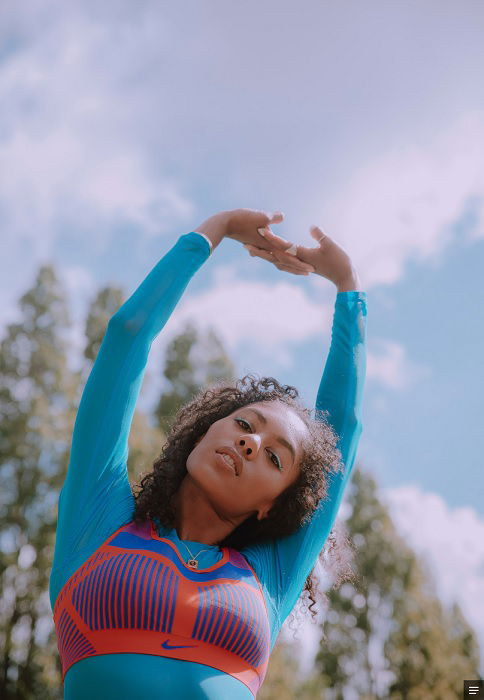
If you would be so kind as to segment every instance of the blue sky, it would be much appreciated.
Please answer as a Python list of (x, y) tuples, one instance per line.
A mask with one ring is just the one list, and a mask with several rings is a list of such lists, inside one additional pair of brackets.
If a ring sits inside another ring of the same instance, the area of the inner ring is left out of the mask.
[[(285, 211), (286, 221), (274, 229), (296, 243), (308, 243), (310, 224), (317, 224), (351, 253), (368, 295), (368, 378), (359, 459), (374, 471), (410, 541), (432, 564), (446, 599), (458, 598), (484, 638), (484, 504), (482, 407), (484, 338), (482, 318), (484, 250), (484, 50), (482, 44), (484, 5), (480, 2), (315, 2), (186, 2), (181, 5), (151, 2), (59, 2), (36, 0), (1, 8), (2, 52), (0, 56), (0, 212), (3, 252), (0, 262), (0, 331), (17, 316), (16, 302), (43, 261), (56, 262), (74, 309), (73, 343), (80, 343), (85, 308), (98, 287), (113, 281), (130, 293), (173, 242), (218, 210), (240, 207)], [(202, 269), (154, 346), (140, 406), (148, 407), (160, 385), (158, 375), (165, 345), (189, 317), (215, 326), (236, 361), (238, 370), (271, 374), (300, 388), (303, 399), (312, 406), (328, 346), (334, 290), (326, 279), (293, 277), (252, 258), (233, 241), (225, 241)], [(466, 567), (467, 584), (452, 573)]]

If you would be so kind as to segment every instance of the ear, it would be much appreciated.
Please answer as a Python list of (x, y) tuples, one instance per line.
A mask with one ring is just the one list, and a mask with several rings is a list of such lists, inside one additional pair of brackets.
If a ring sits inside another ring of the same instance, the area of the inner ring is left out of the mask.
[(271, 509), (274, 504), (274, 500), (270, 502), (265, 504), (260, 507), (257, 512), (257, 520), (262, 520), (268, 517), (268, 515)]

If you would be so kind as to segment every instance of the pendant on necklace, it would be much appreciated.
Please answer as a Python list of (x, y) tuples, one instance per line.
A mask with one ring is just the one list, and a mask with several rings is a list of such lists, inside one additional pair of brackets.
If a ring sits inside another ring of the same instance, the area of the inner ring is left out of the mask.
[(187, 563), (190, 568), (192, 568), (197, 569), (198, 565), (198, 561), (196, 559), (192, 558), (193, 559), (189, 559)]

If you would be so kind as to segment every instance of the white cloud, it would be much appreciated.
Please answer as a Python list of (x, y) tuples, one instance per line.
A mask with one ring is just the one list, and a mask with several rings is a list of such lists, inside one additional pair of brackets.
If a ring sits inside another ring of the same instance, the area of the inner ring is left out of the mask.
[(399, 343), (389, 339), (373, 339), (372, 346), (377, 348), (375, 352), (368, 350), (367, 357), (367, 378), (378, 382), (387, 388), (395, 390), (401, 390), (407, 388), (412, 385), (420, 379), (429, 375), (430, 369), (426, 367), (416, 365), (410, 361), (407, 355), (406, 348)]
[(313, 336), (328, 330), (332, 320), (333, 304), (315, 303), (309, 298), (301, 287), (289, 282), (268, 283), (255, 281), (246, 281), (237, 276), (236, 268), (217, 268), (214, 277), (214, 284), (207, 290), (189, 298), (181, 303), (171, 326), (171, 332), (178, 332), (189, 318), (196, 323), (198, 319), (204, 319), (203, 323), (213, 327), (230, 353), (241, 344), (251, 345), (264, 355), (284, 364), (290, 357), (287, 350), (292, 344), (301, 343)]
[[(0, 72), (0, 99), (5, 107), (1, 113), (3, 136), (0, 142), (0, 198), (4, 233), (13, 248), (20, 237), (29, 240), (30, 255), (48, 255), (54, 240), (74, 229), (87, 235), (90, 244), (101, 246), (114, 226), (128, 223), (136, 225), (143, 234), (158, 235), (170, 220), (183, 219), (193, 213), (192, 205), (177, 182), (163, 174), (163, 163), (159, 164), (156, 175), (152, 170), (153, 157), (142, 145), (139, 135), (132, 127), (144, 105), (126, 95), (118, 82), (119, 74), (140, 68), (140, 59), (146, 61), (155, 44), (154, 30), (141, 22), (136, 28), (136, 39), (143, 44), (143, 52), (132, 42), (122, 22), (98, 23), (86, 13), (59, 13), (53, 5), (51, 15), (47, 5), (41, 18), (42, 31), (34, 32), (26, 43), (3, 61)], [(109, 48), (115, 39), (124, 43), (117, 65), (111, 63)]]
[(468, 112), (458, 121), (445, 129), (437, 130), (433, 139), (422, 144), (415, 140), (379, 155), (356, 171), (347, 186), (342, 188), (325, 206), (322, 220), (326, 222), (328, 233), (336, 238), (350, 252), (359, 270), (365, 287), (381, 284), (393, 284), (403, 277), (406, 263), (411, 260), (429, 263), (438, 261), (455, 235), (455, 225), (467, 214), (473, 214), (474, 224), (470, 237), (484, 236), (484, 163), (482, 156), (484, 149), (484, 111)]
[(478, 634), (481, 648), (484, 651), (484, 520), (470, 507), (452, 509), (439, 494), (424, 492), (417, 486), (408, 485), (383, 491), (382, 495), (389, 505), (391, 514), (399, 532), (419, 556), (425, 561), (434, 577), (437, 590), (442, 600), (449, 605), (455, 601), (459, 603), (465, 615)]

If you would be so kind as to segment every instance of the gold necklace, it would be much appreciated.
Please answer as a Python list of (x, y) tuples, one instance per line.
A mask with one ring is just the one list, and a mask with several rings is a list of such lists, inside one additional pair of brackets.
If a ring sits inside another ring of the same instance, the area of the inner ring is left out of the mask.
[(201, 550), (195, 555), (191, 552), (186, 543), (181, 540), (179, 541), (185, 546), (191, 557), (192, 558), (188, 560), (187, 564), (190, 568), (197, 569), (198, 567), (198, 560), (195, 558), (197, 557), (204, 551), (210, 551), (207, 549), (203, 549)]

